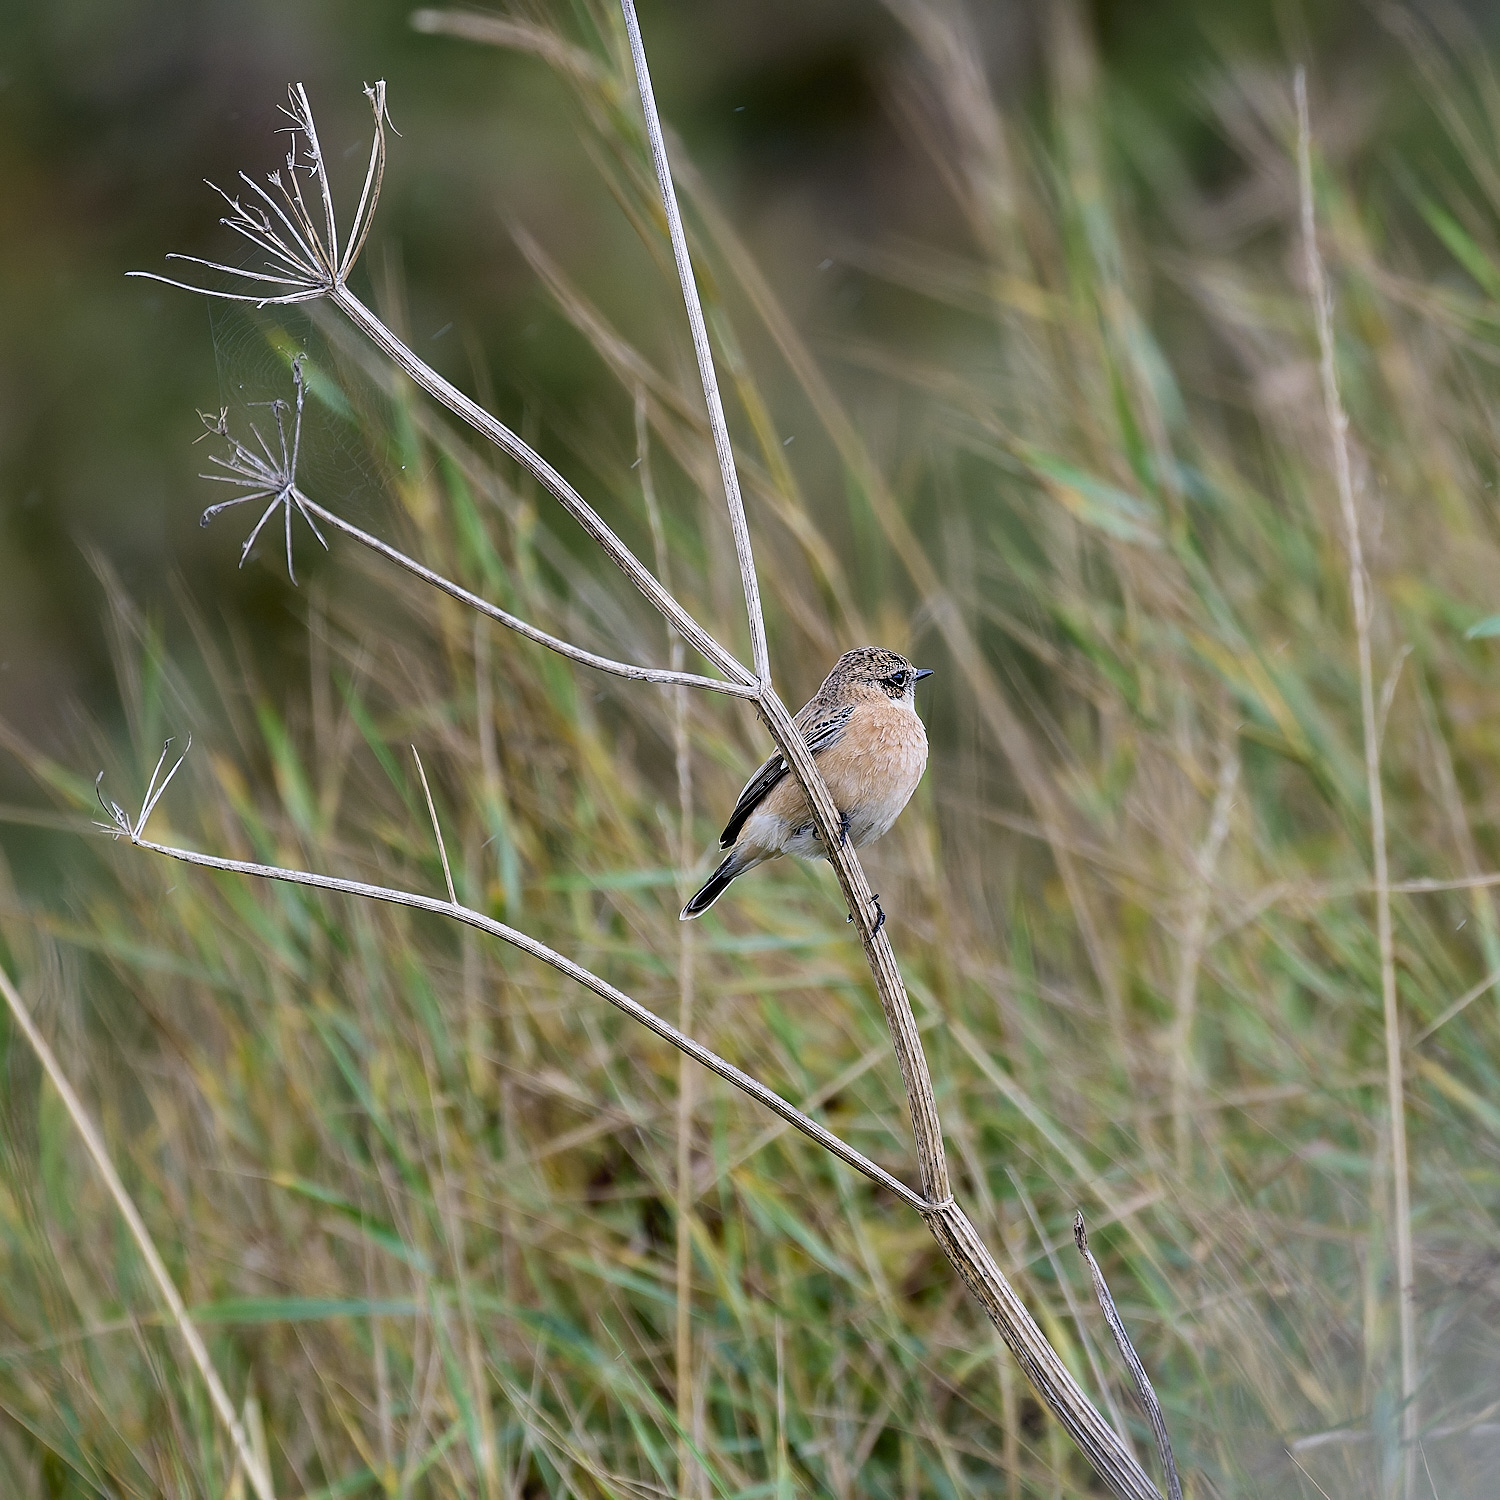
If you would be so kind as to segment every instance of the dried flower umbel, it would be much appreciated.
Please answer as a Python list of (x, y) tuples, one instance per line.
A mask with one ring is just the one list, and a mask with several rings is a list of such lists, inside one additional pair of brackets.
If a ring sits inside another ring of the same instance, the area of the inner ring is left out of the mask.
[[(215, 419), (202, 414), (207, 436), (225, 439), (229, 446), (228, 455), (212, 454), (209, 461), (226, 472), (199, 475), (206, 480), (243, 487), (246, 492), (208, 507), (199, 520), (206, 527), (216, 516), (238, 505), (269, 498), (269, 503), (242, 546), (240, 561), (242, 567), (264, 527), (279, 507), (284, 512), (286, 561), (291, 582), (296, 585), (292, 546), (292, 510), (300, 514), (326, 551), (329, 545), (296, 485), (305, 397), (302, 355), (291, 361), (295, 394), (294, 405), (278, 398), (268, 402), (276, 423), (277, 447), (275, 451), (255, 425), (250, 429), (259, 448), (259, 453), (229, 432), (227, 408), (223, 408)], [(289, 411), (293, 413), (292, 432), (288, 441), (286, 417)]]
[[(247, 202), (210, 183), (231, 210), (219, 222), (267, 253), (267, 269), (255, 270), (174, 252), (166, 258), (192, 263), (277, 289), (262, 293), (207, 288), (148, 272), (128, 272), (206, 295), (265, 306), (314, 300), (343, 286), (368, 237), (382, 185), (386, 154), (384, 128), (389, 124), (384, 81), (364, 88), (375, 118), (371, 153), (361, 195), (347, 239), (341, 252), (331, 187), (307, 94), (300, 83), (289, 88), (290, 105), (281, 111), (293, 123), (285, 128), (293, 139), (284, 170), (268, 174), (269, 191), (243, 171), (238, 175), (254, 198)], [(324, 224), (320, 228), (302, 190), (304, 178), (316, 184)]]

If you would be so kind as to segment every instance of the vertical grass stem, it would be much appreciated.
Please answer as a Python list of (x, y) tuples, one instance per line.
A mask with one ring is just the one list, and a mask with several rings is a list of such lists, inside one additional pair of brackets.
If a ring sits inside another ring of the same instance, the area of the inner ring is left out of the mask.
[[(675, 1182), (676, 1211), (674, 1368), (677, 1424), (678, 1489), (685, 1498), (702, 1494), (704, 1476), (693, 1447), (694, 1383), (692, 1345), (692, 1239), (695, 1187), (692, 1158), (697, 1072), (690, 1058), (679, 1052), (677, 1088)], [(672, 727), (678, 806), (675, 858), (679, 904), (692, 893), (693, 803), (687, 691), (681, 684), (672, 690)], [(636, 460), (652, 536), (656, 571), (669, 593), (673, 587), (666, 533), (654, 485), (645, 397), (638, 390), (635, 403)], [(678, 922), (678, 1030), (692, 1034), (695, 1008), (695, 924)], [(669, 631), (669, 661), (673, 671), (681, 671), (684, 649), (680, 638)]]
[(1387, 839), (1371, 646), (1371, 603), (1356, 507), (1348, 441), (1348, 420), (1337, 381), (1331, 295), (1317, 243), (1311, 160), (1311, 143), (1305, 69), (1299, 68), (1295, 76), (1300, 213), (1308, 290), (1314, 306), (1320, 361), (1321, 386), (1349, 562), (1349, 580), (1358, 654), (1364, 759), (1370, 815), (1385, 1044), (1393, 1196), (1392, 1211), (1396, 1255), (1403, 1457), (1403, 1498), (1410, 1500), (1415, 1479), (1417, 1420), (1417, 1368), (1414, 1311), (1414, 1271), (1402, 1048), (1395, 970)]

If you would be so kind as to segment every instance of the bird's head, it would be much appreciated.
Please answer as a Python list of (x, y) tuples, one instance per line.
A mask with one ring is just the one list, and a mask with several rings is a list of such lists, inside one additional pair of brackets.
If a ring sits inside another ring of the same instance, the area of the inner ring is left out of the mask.
[(931, 669), (917, 669), (900, 654), (883, 648), (868, 646), (848, 650), (838, 660), (825, 682), (825, 689), (858, 694), (877, 690), (891, 699), (912, 704), (915, 682), (931, 674)]

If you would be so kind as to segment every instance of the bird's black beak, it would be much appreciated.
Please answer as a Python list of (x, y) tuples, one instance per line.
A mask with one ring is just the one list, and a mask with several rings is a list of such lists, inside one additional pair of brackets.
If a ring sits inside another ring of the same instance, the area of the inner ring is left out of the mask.
[(934, 669), (914, 669), (914, 680), (919, 681), (933, 674)]

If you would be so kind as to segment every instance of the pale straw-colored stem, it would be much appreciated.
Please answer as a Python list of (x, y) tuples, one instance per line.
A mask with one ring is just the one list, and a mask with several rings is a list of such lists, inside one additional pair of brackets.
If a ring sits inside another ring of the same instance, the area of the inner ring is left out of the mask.
[(1161, 1500), (1159, 1491), (1118, 1434), (1112, 1429), (1074, 1379), (992, 1257), (973, 1224), (951, 1200), (943, 1210), (926, 1215), (928, 1226), (971, 1292), (984, 1309), (1037, 1393), (1093, 1466), (1111, 1493), (1125, 1500)]
[(1089, 1270), (1098, 1303), (1114, 1338), (1118, 1349), (1130, 1370), (1143, 1406), (1147, 1412), (1166, 1480), (1169, 1500), (1183, 1500), (1183, 1493), (1163, 1411), (1143, 1364), (1137, 1355), (1102, 1272), (1089, 1247), (1084, 1217), (1080, 1210), (1075, 1216), (1074, 1234), (1075, 1243)]
[[(694, 1449), (695, 1390), (692, 1329), (692, 1243), (694, 1224), (695, 1182), (692, 1163), (697, 1074), (689, 1056), (679, 1052), (676, 1119), (675, 1200), (675, 1292), (674, 1367), (677, 1427), (677, 1485), (682, 1500), (697, 1500), (707, 1478)], [(687, 900), (693, 888), (693, 795), (687, 693), (680, 685), (671, 695), (674, 756), (678, 798), (678, 825), (674, 855), (679, 903)], [(652, 537), (656, 574), (670, 591), (673, 585), (665, 528), (654, 484), (649, 426), (644, 395), (638, 388), (635, 401), (636, 465)], [(696, 924), (678, 922), (678, 1028), (687, 1035), (693, 1033), (696, 992)], [(682, 666), (682, 639), (670, 631), (669, 659), (674, 670)]]
[(1172, 1086), (1172, 1115), (1177, 1173), (1185, 1186), (1192, 1169), (1192, 1145), (1190, 1127), (1194, 1091), (1197, 1078), (1193, 1042), (1199, 976), (1212, 905), (1214, 877), (1219, 856), (1228, 834), (1239, 763), (1231, 749), (1227, 747), (1221, 763), (1208, 830), (1201, 844), (1193, 853), (1187, 914), (1182, 933), (1174, 998), (1174, 1017), (1169, 1039)]
[(303, 509), (390, 561), (490, 619), (571, 660), (623, 678), (657, 684), (690, 687), (753, 699), (757, 690), (750, 685), (716, 679), (678, 670), (645, 667), (602, 656), (548, 633), (462, 587), (389, 544), (308, 498), (302, 491), (293, 490)]
[[(676, 1118), (675, 1197), (676, 1201), (674, 1370), (678, 1437), (678, 1484), (683, 1497), (695, 1497), (703, 1490), (706, 1477), (693, 1448), (694, 1382), (692, 1325), (692, 1244), (695, 1210), (693, 1156), (697, 1077), (686, 1054), (680, 1054)], [(679, 874), (689, 873), (688, 849), (692, 831), (691, 778), (686, 729), (685, 689), (674, 691), (674, 733), (680, 809)], [(695, 924), (678, 922), (678, 1028), (690, 1035), (695, 1021), (696, 977)], [(686, 901), (691, 891), (691, 883), (679, 878), (679, 899)]]
[(214, 1411), (229, 1437), (238, 1464), (248, 1477), (258, 1500), (275, 1500), (270, 1477), (250, 1442), (200, 1336), (140, 1214), (114, 1166), (101, 1135), (33, 1019), (20, 994), (4, 970), (0, 968), (0, 991), (15, 1021), (62, 1100), (66, 1110), (137, 1245), (160, 1296), (172, 1318), (209, 1393)]
[(646, 54), (632, 0), (621, 0), (652, 158), (661, 192), (674, 259), (677, 267), (722, 480), (744, 590), (756, 679), (769, 686), (770, 674), (766, 633), (751, 543), (732, 447), (713, 365), (712, 353), (682, 222), (651, 82)]
[[(859, 859), (843, 835), (841, 816), (796, 723), (771, 684), (769, 668), (762, 663), (764, 624), (757, 578), (748, 539), (738, 546), (744, 521), (727, 433), (715, 426), (715, 438), (736, 536), (741, 578), (761, 688), (754, 700), (761, 718), (805, 794), (816, 825), (862, 939), (891, 1036), (913, 1124), (926, 1221), (943, 1250), (991, 1318), (1037, 1390), (1116, 1495), (1141, 1500), (1159, 1493), (1128, 1447), (1088, 1399), (1006, 1281), (970, 1221), (954, 1201), (931, 1075), (905, 985)], [(645, 55), (632, 0), (620, 0), (626, 26), (687, 312), (699, 354), (699, 369), (710, 413), (722, 413), (715, 371), (707, 340), (646, 65)]]
[(1022, 1179), (1008, 1166), (1007, 1174), (1036, 1236), (1041, 1258), (1045, 1258), (1052, 1270), (1071, 1318), (1079, 1334), (1079, 1343), (1087, 1360), (1090, 1373), (1103, 1399), (1104, 1405), (1116, 1431), (1126, 1433), (1126, 1423), (1101, 1364), (1095, 1339), (1090, 1336), (1088, 1325), (1069, 1278), (1065, 1274), (1057, 1255), (1062, 1243), (1049, 1241), (1033, 1200)]
[(373, 344), (417, 384), (526, 469), (547, 489), (691, 646), (729, 678), (752, 687), (758, 679), (703, 629), (561, 474), (510, 429), (426, 364), (344, 285), (330, 287), (327, 296)]
[(920, 1211), (929, 1212), (932, 1206), (920, 1195), (776, 1093), (590, 971), (526, 933), (448, 899), (289, 868), (223, 858), (147, 840), (138, 832), (126, 835), (139, 847), (197, 866), (324, 889), (424, 911), (457, 920), (521, 949), (578, 982), (777, 1114), (840, 1159)]
[(1372, 659), (1370, 583), (1365, 568), (1349, 451), (1348, 422), (1337, 380), (1331, 294), (1317, 242), (1305, 69), (1295, 72), (1301, 225), (1308, 291), (1314, 306), (1323, 400), (1349, 565), (1349, 582), (1358, 656), (1362, 732), (1370, 825), (1386, 1060), (1387, 1104), (1389, 1116), (1400, 1353), (1401, 1431), (1404, 1453), (1403, 1496), (1410, 1497), (1414, 1486), (1418, 1428), (1414, 1269), (1401, 1029), (1396, 980), (1386, 828)]

